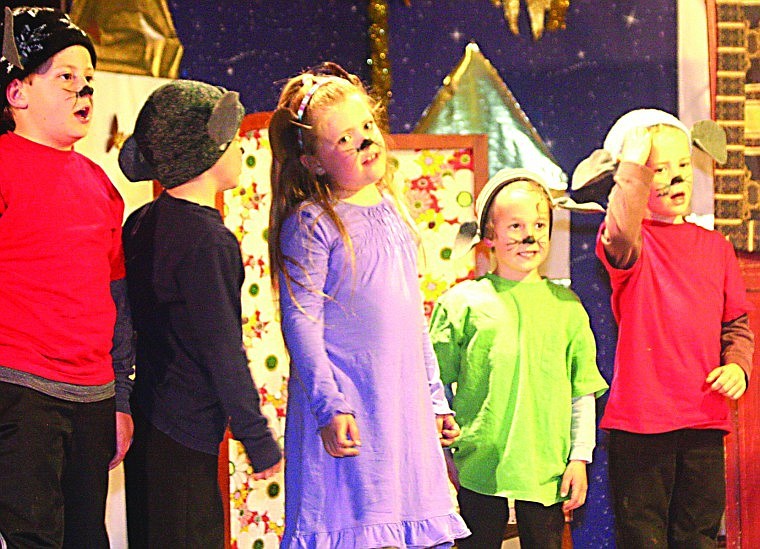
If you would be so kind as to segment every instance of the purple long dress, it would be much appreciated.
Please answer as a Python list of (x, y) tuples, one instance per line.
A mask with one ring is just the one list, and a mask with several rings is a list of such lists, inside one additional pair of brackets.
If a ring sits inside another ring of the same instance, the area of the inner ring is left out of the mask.
[[(470, 534), (451, 504), (443, 455), (435, 425), (435, 414), (450, 413), (439, 377), (438, 367), (428, 335), (419, 288), (414, 239), (388, 198), (370, 208), (342, 203), (335, 206), (351, 237), (355, 253), (355, 269), (335, 225), (313, 204), (284, 222), (280, 243), (295, 281), (290, 294), (281, 276), (280, 296), (282, 328), (291, 359), (285, 443), (286, 463), (286, 524), (281, 548), (370, 548), (390, 546), (402, 548), (451, 547), (453, 540)], [(325, 451), (318, 431), (337, 413), (353, 413), (363, 442), (358, 457), (333, 458)]]

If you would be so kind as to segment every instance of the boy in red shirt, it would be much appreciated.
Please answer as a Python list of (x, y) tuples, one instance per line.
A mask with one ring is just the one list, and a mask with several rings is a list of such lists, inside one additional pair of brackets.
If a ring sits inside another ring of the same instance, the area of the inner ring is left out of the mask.
[(745, 391), (751, 370), (754, 342), (748, 321), (749, 304), (734, 250), (722, 235), (687, 222), (692, 194), (691, 132), (674, 116), (651, 108), (627, 112), (611, 129), (603, 145), (611, 160), (619, 161), (606, 215), (598, 234), (596, 252), (611, 277), (612, 309), (619, 327), (613, 382), (600, 427), (609, 431), (609, 474), (615, 515), (616, 543), (619, 548), (714, 546), (725, 505), (723, 437), (731, 429), (728, 399), (738, 399)]
[(3, 111), (0, 133), (0, 434), (0, 547), (105, 547), (109, 545), (104, 523), (109, 469), (119, 463), (129, 447), (133, 429), (128, 402), (133, 358), (121, 236), (123, 201), (103, 170), (72, 148), (88, 132), (93, 111), (92, 82), (96, 57), (91, 40), (60, 11), (44, 8), (22, 7), (5, 10), (3, 51), (0, 59)]

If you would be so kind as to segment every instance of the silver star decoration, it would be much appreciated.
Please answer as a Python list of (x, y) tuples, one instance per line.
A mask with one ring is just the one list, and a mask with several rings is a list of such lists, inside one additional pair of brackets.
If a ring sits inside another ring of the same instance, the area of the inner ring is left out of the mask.
[(627, 28), (631, 28), (634, 25), (638, 24), (640, 21), (635, 15), (635, 10), (633, 10), (628, 14), (623, 16), (623, 18), (625, 22)]

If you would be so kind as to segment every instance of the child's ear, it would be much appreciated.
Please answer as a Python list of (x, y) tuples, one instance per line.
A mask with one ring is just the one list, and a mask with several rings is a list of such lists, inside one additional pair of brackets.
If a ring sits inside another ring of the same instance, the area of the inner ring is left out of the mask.
[(485, 237), (483, 238), (482, 239), (483, 244), (490, 249), (494, 248), (494, 244), (492, 239)]
[(15, 79), (10, 82), (6, 88), (6, 98), (10, 106), (16, 108), (27, 108), (27, 100), (25, 92), (25, 85), (20, 79)]
[(302, 154), (299, 158), (302, 165), (309, 171), (318, 175), (324, 175), (325, 171), (318, 159), (314, 155)]

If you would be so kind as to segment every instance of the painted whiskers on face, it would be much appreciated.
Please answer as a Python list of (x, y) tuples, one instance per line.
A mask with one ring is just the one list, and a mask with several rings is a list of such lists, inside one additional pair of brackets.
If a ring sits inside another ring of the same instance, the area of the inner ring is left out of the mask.
[(491, 237), (484, 240), (491, 249), (496, 263), (495, 273), (501, 277), (513, 280), (540, 280), (539, 268), (548, 255), (550, 246), (550, 210), (549, 199), (540, 191), (530, 187), (526, 188), (522, 181), (508, 185), (497, 194), (491, 207), (492, 231)]
[[(379, 182), (384, 175), (387, 167), (386, 146), (367, 99), (358, 92), (347, 96), (330, 106), (317, 109), (311, 115), (315, 116), (316, 146), (313, 154), (304, 155), (304, 161), (318, 174), (325, 174), (335, 195), (342, 199), (348, 199), (363, 191), (370, 192), (369, 186)], [(371, 194), (378, 194), (376, 189)]]
[(505, 246), (508, 251), (513, 251), (520, 246), (538, 244), (540, 252), (546, 252), (549, 244), (549, 237), (548, 234), (542, 235), (537, 239), (532, 235), (528, 235), (521, 240), (519, 239), (511, 238), (506, 242)]
[(646, 165), (655, 173), (647, 205), (648, 217), (655, 220), (678, 223), (682, 222), (684, 217), (690, 212), (690, 206), (693, 190), (693, 171), (691, 161), (691, 152), (687, 135), (680, 129), (669, 126), (664, 126), (652, 130), (652, 148)]
[(93, 111), (92, 86), (94, 70), (89, 51), (81, 45), (75, 45), (64, 49), (54, 55), (37, 69), (22, 79), (13, 80), (9, 85), (7, 91), (9, 103), (14, 113), (17, 134), (33, 141), (63, 150), (68, 150), (77, 141), (86, 135), (91, 124)]
[(681, 176), (679, 175), (672, 179), (670, 183), (665, 186), (658, 187), (655, 191), (657, 197), (665, 197), (670, 195), (673, 191), (673, 187), (678, 184), (686, 182), (686, 180)]

